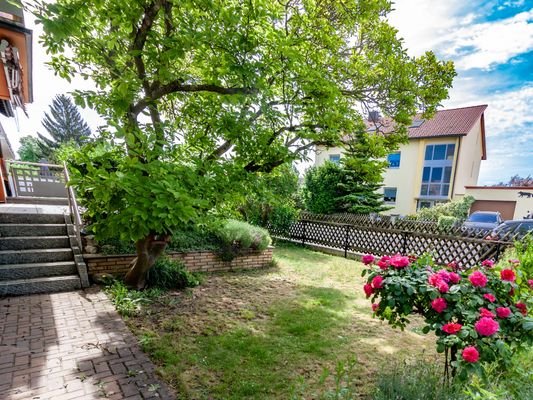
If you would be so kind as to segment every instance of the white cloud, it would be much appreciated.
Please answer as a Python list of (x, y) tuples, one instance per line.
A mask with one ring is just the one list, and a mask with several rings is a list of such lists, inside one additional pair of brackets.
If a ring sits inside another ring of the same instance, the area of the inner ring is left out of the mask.
[[(517, 55), (533, 50), (533, 10), (527, 12), (523, 12), (509, 18), (492, 22), (480, 23), (462, 27), (444, 37), (438, 45), (443, 49), (443, 54), (450, 58), (454, 58), (458, 69), (466, 70), (474, 68), (488, 69), (496, 64), (504, 63)], [(464, 49), (468, 49), (463, 56)]]

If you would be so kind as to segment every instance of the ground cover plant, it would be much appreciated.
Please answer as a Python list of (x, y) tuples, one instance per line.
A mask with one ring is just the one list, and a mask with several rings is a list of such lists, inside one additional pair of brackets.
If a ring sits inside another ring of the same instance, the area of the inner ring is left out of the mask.
[(364, 266), (355, 261), (323, 254), (297, 247), (278, 245), (275, 252), (277, 266), (264, 270), (206, 275), (200, 286), (182, 291), (169, 290), (154, 300), (141, 302), (136, 312), (128, 316), (127, 323), (157, 366), (160, 374), (178, 393), (178, 398), (199, 399), (349, 399), (372, 398), (375, 377), (382, 365), (415, 354), (432, 359), (436, 356), (432, 340), (421, 333), (417, 322), (404, 332), (392, 329), (387, 324), (372, 318), (372, 312), (365, 297), (353, 283), (364, 284), (360, 274)]

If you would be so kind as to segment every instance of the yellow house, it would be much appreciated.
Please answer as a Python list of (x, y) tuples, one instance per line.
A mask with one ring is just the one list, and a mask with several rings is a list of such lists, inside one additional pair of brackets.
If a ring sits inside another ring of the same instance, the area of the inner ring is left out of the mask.
[[(429, 207), (441, 202), (465, 195), (465, 187), (477, 185), (481, 160), (486, 160), (484, 112), (488, 105), (475, 106), (437, 111), (432, 119), (424, 120), (417, 115), (408, 130), (409, 142), (400, 146), (398, 152), (388, 155), (389, 167), (385, 172), (382, 191), (386, 203), (393, 208), (387, 213), (406, 215), (414, 213), (419, 208)], [(338, 163), (342, 157), (343, 149), (339, 147), (327, 148), (318, 146), (316, 150), (315, 166), (321, 165), (327, 160)]]

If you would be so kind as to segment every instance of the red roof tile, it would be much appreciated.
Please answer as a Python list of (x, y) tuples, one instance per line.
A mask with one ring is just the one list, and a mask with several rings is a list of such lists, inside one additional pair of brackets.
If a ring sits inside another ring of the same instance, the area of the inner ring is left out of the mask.
[[(469, 107), (443, 110), (437, 111), (432, 119), (426, 120), (418, 127), (410, 127), (408, 132), (409, 138), (419, 138), (445, 136), (462, 136), (466, 135), (480, 118), (488, 105), (480, 105)], [(419, 116), (414, 118), (415, 121)]]
[[(467, 134), (482, 115), (488, 105), (478, 105), (480, 106), (465, 107), (461, 108), (441, 110), (436, 112), (432, 119), (426, 120), (421, 120), (421, 114), (417, 114), (413, 119), (413, 126), (408, 128), (408, 136), (413, 139), (446, 136), (463, 136)], [(381, 133), (391, 133), (394, 129), (394, 122), (388, 118), (381, 118), (378, 122), (378, 128)], [(371, 129), (375, 129), (375, 125), (371, 121), (367, 121), (367, 126)]]

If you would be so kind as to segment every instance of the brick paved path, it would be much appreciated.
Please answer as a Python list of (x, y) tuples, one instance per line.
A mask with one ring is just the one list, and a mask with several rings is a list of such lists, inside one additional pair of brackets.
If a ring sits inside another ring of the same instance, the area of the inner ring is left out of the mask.
[(162, 383), (154, 377), (154, 366), (140, 349), (136, 340), (115, 311), (105, 294), (95, 289), (84, 291), (15, 297), (0, 299), (0, 400), (35, 399), (65, 400), (70, 399), (146, 399), (150, 398), (171, 399), (175, 398)]

